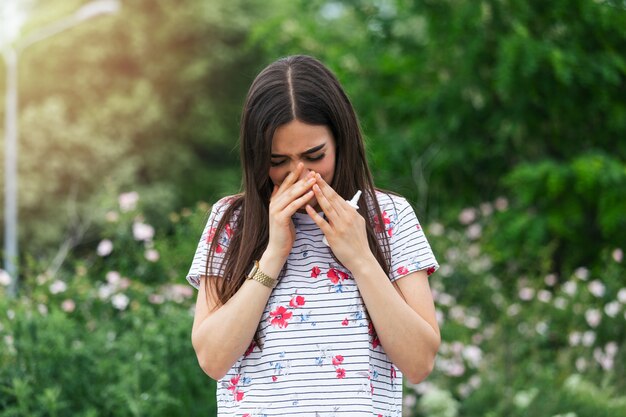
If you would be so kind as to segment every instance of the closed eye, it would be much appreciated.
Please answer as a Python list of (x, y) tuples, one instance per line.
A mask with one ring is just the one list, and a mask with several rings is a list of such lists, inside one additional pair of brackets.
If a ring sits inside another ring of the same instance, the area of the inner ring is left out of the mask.
[[(325, 153), (323, 153), (318, 156), (312, 157), (307, 157), (305, 158), (307, 161), (314, 162), (322, 160), (325, 157)], [(280, 161), (271, 161), (271, 163), (270, 163), (272, 167), (276, 167), (281, 165), (287, 160), (285, 159), (284, 159)]]

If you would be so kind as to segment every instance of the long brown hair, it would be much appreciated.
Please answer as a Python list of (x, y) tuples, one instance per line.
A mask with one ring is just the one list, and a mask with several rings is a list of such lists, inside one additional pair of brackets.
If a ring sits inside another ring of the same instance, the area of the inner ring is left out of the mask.
[[(376, 219), (382, 219), (380, 208), (375, 194), (376, 190), (367, 162), (363, 139), (357, 117), (349, 100), (333, 73), (318, 60), (310, 56), (298, 55), (279, 59), (265, 68), (254, 80), (248, 93), (242, 114), (240, 132), (240, 148), (243, 173), (242, 186), (243, 192), (233, 197), (216, 227), (214, 236), (220, 236), (236, 211), (240, 211), (232, 227), (232, 235), (219, 270), (223, 279), (220, 285), (215, 284), (219, 280), (210, 280), (222, 305), (226, 303), (242, 286), (255, 259), (259, 259), (267, 246), (269, 238), (269, 204), (273, 186), (269, 174), (272, 141), (275, 129), (296, 119), (309, 125), (326, 125), (331, 129), (336, 145), (335, 169), (331, 187), (344, 198), (349, 200), (359, 189), (363, 191), (365, 204), (360, 204), (359, 212), (366, 220), (369, 246), (385, 273), (389, 275), (390, 263), (389, 243), (384, 228), (376, 227)], [(206, 275), (218, 245), (218, 239), (213, 239), (208, 250)], [(206, 285), (207, 297), (210, 285)]]

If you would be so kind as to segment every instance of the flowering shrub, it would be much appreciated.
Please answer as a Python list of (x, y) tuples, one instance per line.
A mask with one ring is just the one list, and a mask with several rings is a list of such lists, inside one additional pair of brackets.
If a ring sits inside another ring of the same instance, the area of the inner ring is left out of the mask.
[[(507, 200), (501, 199), (462, 210), (455, 225), (431, 224), (427, 230), (442, 267), (430, 279), (442, 333), (442, 342), (434, 372), (427, 380), (416, 386), (406, 385), (405, 414), (423, 416), (564, 416), (570, 413), (578, 417), (602, 415), (626, 415), (626, 397), (617, 395), (626, 391), (626, 370), (623, 364), (626, 359), (626, 273), (622, 248), (608, 248), (597, 265), (581, 266), (562, 276), (550, 272), (537, 276), (512, 276), (501, 270), (494, 260), (493, 249), (482, 243), (491, 237), (498, 225), (498, 215), (510, 209)], [(598, 387), (610, 387), (597, 397)], [(582, 398), (593, 397), (593, 401), (583, 404)]]
[[(22, 290), (20, 299), (10, 300), (3, 295), (11, 277), (0, 270), (0, 416), (69, 415), (83, 416), (170, 415), (212, 415), (215, 411), (215, 385), (199, 368), (190, 341), (195, 291), (184, 280), (209, 208), (205, 203), (170, 215), (170, 230), (151, 227), (139, 209), (139, 194), (121, 194), (117, 207), (105, 212), (108, 225), (90, 250), (71, 260), (56, 274), (39, 270)], [(415, 386), (406, 382), (404, 415), (417, 417), (494, 416), (532, 416), (573, 417), (626, 415), (625, 380), (626, 289), (623, 249), (607, 247), (597, 265), (578, 266), (565, 275), (549, 271), (513, 277), (502, 269), (489, 244), (500, 214), (509, 210), (508, 200), (501, 199), (462, 210), (456, 224), (431, 223), (425, 229), (442, 267), (430, 279), (442, 333), (442, 342), (435, 369), (427, 380)], [(271, 313), (273, 324), (286, 327), (292, 310), (304, 306), (307, 300), (296, 294), (287, 306), (281, 306)], [(344, 377), (341, 354), (331, 358), (339, 379)], [(234, 381), (233, 396), (239, 392)]]
[(168, 236), (145, 222), (137, 207), (139, 196), (130, 193), (119, 196), (119, 210), (111, 210), (106, 214), (110, 225), (91, 252), (67, 261), (65, 267), (53, 275), (42, 268), (33, 279), (26, 279), (19, 298), (7, 299), (5, 291), (10, 282), (8, 274), (0, 270), (0, 416), (138, 416), (206, 415), (216, 409), (213, 391), (216, 385), (199, 369), (190, 337), (196, 291), (183, 280), (209, 207), (200, 203), (193, 211), (188, 209), (170, 215), (173, 232)]

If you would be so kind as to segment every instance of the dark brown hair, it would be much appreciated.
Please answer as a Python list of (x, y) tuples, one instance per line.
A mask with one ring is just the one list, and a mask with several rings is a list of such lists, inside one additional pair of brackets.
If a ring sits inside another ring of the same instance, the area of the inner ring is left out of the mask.
[[(376, 219), (382, 219), (380, 209), (375, 194), (376, 190), (367, 162), (363, 139), (357, 117), (349, 100), (333, 73), (318, 60), (309, 56), (297, 55), (279, 59), (265, 68), (254, 80), (249, 90), (242, 114), (240, 132), (240, 148), (243, 173), (242, 186), (243, 192), (233, 197), (217, 225), (214, 236), (220, 236), (236, 211), (240, 211), (232, 227), (232, 235), (219, 270), (223, 280), (209, 280), (212, 285), (206, 285), (208, 295), (209, 287), (214, 287), (220, 303), (225, 304), (241, 287), (255, 259), (259, 259), (267, 246), (269, 238), (269, 203), (273, 185), (269, 175), (272, 141), (276, 129), (296, 119), (307, 124), (328, 126), (333, 134), (336, 146), (335, 170), (331, 187), (345, 199), (350, 199), (359, 189), (363, 191), (359, 212), (366, 220), (367, 232), (370, 249), (387, 275), (390, 267), (389, 243), (384, 228), (376, 227)], [(209, 264), (213, 259), (219, 239), (212, 239), (204, 275), (208, 275)]]

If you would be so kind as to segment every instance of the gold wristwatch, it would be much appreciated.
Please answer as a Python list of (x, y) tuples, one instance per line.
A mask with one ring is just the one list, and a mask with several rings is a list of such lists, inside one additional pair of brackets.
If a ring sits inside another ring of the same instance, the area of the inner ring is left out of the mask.
[(269, 288), (274, 288), (278, 282), (278, 280), (269, 276), (263, 272), (259, 268), (259, 261), (256, 259), (254, 265), (247, 277), (248, 280), (252, 279), (257, 281)]

